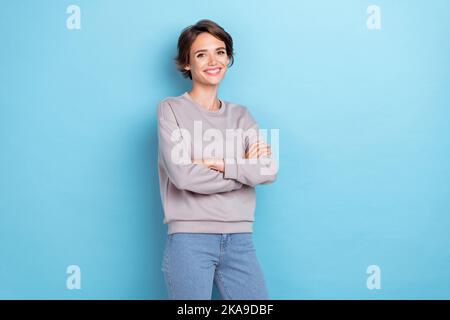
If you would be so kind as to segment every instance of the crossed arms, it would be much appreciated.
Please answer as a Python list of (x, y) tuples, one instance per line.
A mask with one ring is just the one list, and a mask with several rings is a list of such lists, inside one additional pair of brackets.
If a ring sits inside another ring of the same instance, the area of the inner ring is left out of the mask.
[[(177, 188), (203, 194), (209, 194), (232, 191), (239, 189), (244, 185), (252, 186), (253, 187), (259, 184), (267, 184), (276, 180), (276, 170), (269, 174), (262, 174), (262, 170), (268, 164), (257, 163), (250, 163), (246, 160), (244, 163), (223, 161), (225, 159), (195, 159), (186, 164), (176, 164), (172, 159), (172, 150), (176, 144), (185, 143), (189, 143), (180, 135), (179, 141), (172, 141), (172, 133), (176, 130), (180, 129), (170, 105), (167, 101), (163, 100), (158, 106), (158, 139), (159, 143), (158, 156), (159, 163), (164, 167), (168, 175), (169, 179)], [(248, 147), (245, 154), (245, 159), (254, 159), (269, 158), (268, 165), (273, 167), (275, 162), (271, 158), (271, 146), (255, 137), (249, 140)], [(258, 126), (247, 110), (247, 115), (252, 127), (258, 130)]]

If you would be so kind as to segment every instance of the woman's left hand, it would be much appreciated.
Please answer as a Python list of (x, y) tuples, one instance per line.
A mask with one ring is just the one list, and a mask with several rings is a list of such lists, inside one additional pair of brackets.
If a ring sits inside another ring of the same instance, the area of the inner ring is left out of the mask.
[(194, 160), (193, 163), (200, 164), (202, 164), (206, 166), (210, 169), (215, 170), (220, 172), (224, 172), (224, 160), (222, 159), (205, 159), (201, 160)]
[(224, 160), (222, 159), (205, 159), (203, 160), (205, 164), (209, 168), (220, 172), (224, 172)]

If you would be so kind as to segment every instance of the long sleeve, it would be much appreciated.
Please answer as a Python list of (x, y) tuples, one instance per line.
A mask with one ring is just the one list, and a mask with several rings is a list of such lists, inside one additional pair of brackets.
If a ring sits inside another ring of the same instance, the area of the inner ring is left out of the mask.
[[(186, 146), (191, 142), (183, 137), (183, 133), (178, 124), (169, 102), (162, 100), (158, 106), (158, 161), (164, 168), (170, 180), (178, 189), (187, 190), (202, 194), (210, 194), (231, 191), (242, 188), (243, 184), (233, 179), (225, 178), (223, 173), (208, 168), (201, 164), (192, 163), (190, 154), (187, 155), (188, 161), (184, 163), (178, 163), (172, 158), (174, 150), (182, 144), (186, 145), (183, 150), (191, 150)], [(173, 132), (176, 132), (177, 141), (173, 141)]]
[[(234, 179), (242, 183), (253, 187), (259, 184), (268, 184), (273, 182), (277, 179), (278, 165), (275, 160), (271, 157), (265, 155), (257, 159), (247, 159), (239, 161), (235, 158), (233, 162), (225, 161), (224, 172), (224, 177), (227, 178)], [(245, 152), (248, 152), (250, 146), (254, 143), (262, 140), (258, 136), (259, 126), (255, 120), (247, 109), (246, 114), (246, 126), (245, 131), (246, 147)]]

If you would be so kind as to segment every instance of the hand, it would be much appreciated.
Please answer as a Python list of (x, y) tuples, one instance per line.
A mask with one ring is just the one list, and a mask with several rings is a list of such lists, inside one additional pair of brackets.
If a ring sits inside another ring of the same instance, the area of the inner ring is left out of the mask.
[(245, 158), (248, 159), (258, 158), (262, 156), (266, 156), (271, 157), (271, 149), (270, 145), (263, 142), (257, 142), (253, 144), (249, 147), (249, 151), (245, 154)]
[(194, 159), (192, 162), (192, 163), (197, 164), (202, 164), (203, 165), (204, 164), (202, 159)]
[(194, 159), (192, 162), (196, 164), (199, 164), (207, 166), (210, 169), (215, 170), (220, 172), (224, 172), (224, 160), (222, 159)]
[(224, 172), (224, 160), (222, 159), (204, 159), (203, 161), (208, 167), (209, 168), (220, 172)]

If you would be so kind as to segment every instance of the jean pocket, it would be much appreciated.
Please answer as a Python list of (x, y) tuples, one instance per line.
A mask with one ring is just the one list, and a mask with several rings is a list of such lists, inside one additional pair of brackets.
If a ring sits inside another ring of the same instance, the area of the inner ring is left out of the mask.
[(243, 248), (254, 250), (253, 235), (252, 233), (238, 233), (240, 234), (236, 234), (234, 238), (233, 236), (233, 244)]

